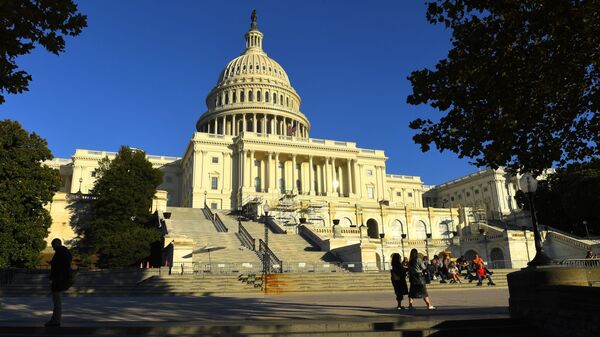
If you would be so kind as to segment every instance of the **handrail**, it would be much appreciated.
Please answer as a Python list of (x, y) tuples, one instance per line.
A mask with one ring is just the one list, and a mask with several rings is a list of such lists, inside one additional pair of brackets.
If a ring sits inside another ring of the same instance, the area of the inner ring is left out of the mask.
[(271, 217), (264, 217), (267, 219), (263, 219), (268, 227), (270, 228), (273, 233), (280, 234), (287, 234), (287, 230), (281, 228), (279, 224)]
[(228, 232), (228, 228), (225, 225), (220, 217), (217, 213), (214, 213), (214, 218), (213, 223), (219, 232)]
[(264, 259), (265, 254), (265, 252), (269, 259), (269, 264), (271, 267), (272, 270), (275, 265), (276, 267), (277, 272), (282, 273), (283, 271), (283, 261), (278, 258), (271, 250), (262, 239), (259, 239), (259, 255)]
[(256, 239), (254, 239), (251, 235), (245, 228), (240, 221), (239, 223), (238, 221), (238, 237), (243, 246), (244, 246), (253, 251), (257, 250), (256, 249)]
[(559, 264), (562, 265), (578, 267), (600, 267), (600, 258), (590, 258), (586, 259), (566, 259), (559, 261)]
[(213, 215), (212, 211), (208, 207), (206, 203), (205, 202), (203, 209), (202, 207), (202, 211), (204, 215), (207, 220), (213, 220)]

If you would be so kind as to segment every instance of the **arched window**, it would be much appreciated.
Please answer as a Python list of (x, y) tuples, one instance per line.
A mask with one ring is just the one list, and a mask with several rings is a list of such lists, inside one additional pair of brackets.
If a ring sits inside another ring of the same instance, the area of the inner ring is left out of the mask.
[(223, 103), (223, 97), (221, 94), (219, 97), (219, 105), (221, 105), (222, 107)]
[(273, 103), (276, 104), (277, 104), (277, 94), (275, 93), (273, 93)]
[(214, 103), (214, 107), (218, 106), (218, 98), (219, 97), (215, 98)]
[(262, 97), (261, 92), (259, 89), (257, 92), (257, 100), (258, 102), (262, 101)]
[(242, 91), (240, 93), (240, 102), (244, 102), (245, 100), (245, 93), (246, 92)]
[(236, 91), (233, 91), (232, 102), (235, 103), (237, 102), (237, 98)]
[(265, 93), (265, 101), (268, 103), (270, 100), (269, 92), (267, 90)]
[(283, 95), (280, 95), (280, 103), (282, 106), (284, 102), (283, 98)]
[(253, 100), (253, 92), (251, 89), (248, 94), (248, 99), (251, 103)]
[(229, 95), (227, 92), (225, 95), (225, 104), (229, 104)]
[(423, 240), (427, 239), (427, 231), (426, 224), (422, 221), (418, 220), (415, 224), (414, 233), (415, 234), (413, 238), (416, 240)]
[(286, 97), (286, 106), (289, 107), (289, 99), (290, 98)]

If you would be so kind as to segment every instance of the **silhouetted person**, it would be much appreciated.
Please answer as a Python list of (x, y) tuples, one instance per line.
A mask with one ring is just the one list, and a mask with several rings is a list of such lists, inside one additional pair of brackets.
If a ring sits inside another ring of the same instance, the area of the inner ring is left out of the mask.
[(407, 266), (403, 265), (400, 261), (400, 255), (397, 253), (393, 253), (391, 260), (391, 280), (394, 290), (396, 297), (398, 310), (403, 310), (406, 308), (401, 305), (404, 295), (408, 295), (408, 289), (406, 277), (407, 273)]
[(50, 263), (51, 265), (50, 275), (53, 306), (53, 314), (50, 320), (44, 325), (48, 327), (56, 327), (60, 326), (62, 317), (62, 304), (61, 293), (69, 288), (72, 284), (73, 280), (71, 268), (72, 255), (67, 248), (63, 246), (60, 239), (54, 239), (51, 243), (55, 253)]
[(409, 257), (409, 266), (408, 266), (410, 286), (409, 293), (409, 310), (414, 310), (413, 299), (418, 298), (423, 298), (429, 310), (432, 310), (436, 308), (431, 304), (426, 287), (426, 283), (424, 273), (427, 268), (425, 264), (422, 259), (418, 257), (418, 253), (416, 249), (411, 249)]

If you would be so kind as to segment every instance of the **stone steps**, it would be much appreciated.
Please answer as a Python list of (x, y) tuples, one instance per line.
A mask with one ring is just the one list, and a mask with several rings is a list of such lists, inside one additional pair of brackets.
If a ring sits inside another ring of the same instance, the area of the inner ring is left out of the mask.
[(512, 320), (508, 318), (492, 318), (464, 317), (451, 319), (437, 318), (419, 319), (414, 317), (406, 318), (364, 318), (358, 319), (350, 317), (345, 318), (314, 320), (296, 320), (292, 319), (282, 320), (238, 322), (240, 321), (187, 324), (176, 323), (154, 325), (150, 322), (142, 325), (132, 326), (107, 326), (103, 324), (99, 326), (72, 326), (50, 329), (40, 327), (22, 326), (6, 326), (0, 329), (0, 337), (15, 336), (33, 336), (66, 335), (75, 337), (94, 336), (179, 336), (241, 336), (256, 337), (279, 336), (293, 337), (318, 336), (328, 337), (389, 336), (434, 336), (438, 337), (455, 336), (476, 336), (481, 335), (483, 330), (485, 336), (496, 337), (521, 337), (537, 335), (534, 327), (522, 321)]

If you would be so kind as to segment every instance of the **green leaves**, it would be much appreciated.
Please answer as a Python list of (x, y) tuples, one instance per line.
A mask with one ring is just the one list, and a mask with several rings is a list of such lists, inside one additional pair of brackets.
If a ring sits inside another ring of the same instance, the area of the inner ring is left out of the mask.
[(90, 214), (82, 218), (83, 223), (76, 225), (84, 239), (80, 244), (91, 246), (99, 255), (98, 265), (102, 267), (122, 267), (136, 264), (143, 258), (149, 255), (151, 243), (160, 239), (160, 233), (152, 221), (150, 211), (157, 186), (162, 182), (163, 175), (161, 171), (152, 167), (151, 163), (147, 160), (144, 152), (123, 146), (113, 160), (104, 159), (95, 173), (99, 177), (91, 193), (96, 198), (89, 203), (89, 208), (84, 211)]
[(29, 134), (17, 122), (9, 120), (0, 121), (0, 268), (13, 267), (34, 267), (40, 252), (46, 246), (45, 241), (51, 221), (49, 213), (43, 206), (51, 201), (54, 194), (60, 188), (60, 176), (58, 171), (45, 166), (42, 162), (53, 158), (45, 140), (33, 133)]
[(475, 165), (492, 167), (505, 166), (510, 169), (540, 173), (546, 168), (571, 162), (585, 162), (600, 155), (600, 122), (599, 118), (600, 98), (600, 0), (543, 2), (535, 1), (520, 1), (500, 2), (488, 0), (439, 0), (428, 3), (427, 19), (432, 23), (442, 23), (453, 31), (452, 42), (453, 46), (446, 59), (439, 61), (434, 70), (425, 69), (415, 71), (408, 77), (413, 87), (413, 93), (407, 97), (407, 102), (414, 105), (427, 104), (447, 114), (436, 122), (416, 118), (409, 126), (419, 132), (413, 138), (423, 151), (429, 151), (431, 142), (440, 150), (450, 150), (462, 157), (469, 157)]
[(71, 0), (36, 1), (32, 0), (7, 0), (0, 2), (0, 51), (0, 105), (5, 101), (3, 93), (17, 94), (28, 90), (28, 84), (32, 77), (23, 70), (19, 70), (16, 61), (17, 57), (30, 53), (37, 43), (50, 52), (57, 55), (65, 50), (64, 35), (75, 36), (80, 34), (83, 28), (87, 26), (87, 17), (77, 12), (77, 5)]

